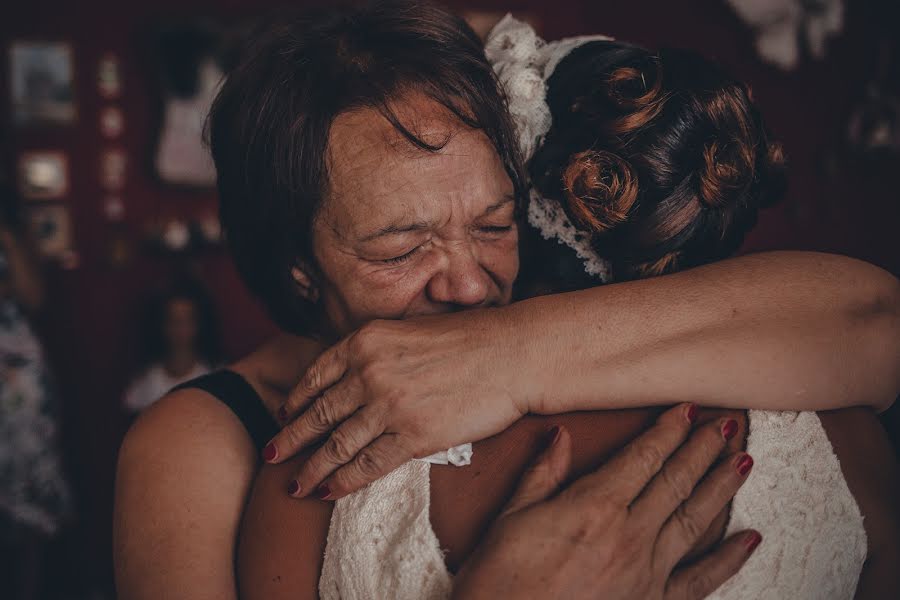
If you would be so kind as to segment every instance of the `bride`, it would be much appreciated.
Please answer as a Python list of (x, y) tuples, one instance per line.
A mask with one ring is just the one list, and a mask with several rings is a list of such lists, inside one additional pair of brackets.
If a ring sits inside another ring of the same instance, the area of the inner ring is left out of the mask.
[[(291, 418), (298, 403), (287, 395), (321, 348), (313, 341), (284, 337), (234, 365), (228, 377), (173, 393), (142, 418), (123, 445), (117, 483), (117, 578), (133, 594), (152, 587), (173, 594), (180, 580), (221, 598), (234, 593), (232, 559), (237, 544), (241, 596), (425, 597), (425, 577), (442, 591), (502, 505), (546, 424), (561, 423), (573, 439), (577, 472), (589, 469), (648, 425), (657, 411), (640, 410), (519, 418), (524, 411), (555, 413), (602, 407), (668, 403), (688, 398), (706, 404), (776, 408), (832, 408), (859, 402), (870, 405), (896, 394), (896, 281), (871, 267), (836, 257), (796, 254), (744, 257), (670, 275), (508, 304), (518, 269), (515, 199), (525, 192), (503, 123), (459, 72), (481, 67), (467, 54), (420, 51), (428, 36), (403, 37), (408, 22), (398, 15), (390, 38), (363, 14), (298, 24), (282, 23), (261, 37), (225, 84), (212, 114), (212, 150), (217, 163), (223, 220), (242, 275), (281, 320), (329, 342), (376, 318), (435, 317), (375, 323), (323, 355), (300, 395), (343, 381), (305, 414), (320, 414), (319, 434), (341, 422), (340, 406), (381, 388), (358, 376), (355, 368), (374, 355), (391, 362), (395, 370), (361, 369), (392, 389), (431, 392), (414, 409), (395, 394), (392, 405), (427, 420), (396, 422), (373, 401), (344, 424), (377, 422), (355, 439), (333, 435), (321, 449), (339, 463), (354, 462), (371, 481), (393, 461), (403, 467), (357, 494), (342, 498), (353, 486), (330, 469), (305, 458), (262, 469), (254, 482), (253, 448), (263, 446), (281, 406)], [(749, 423), (743, 413), (703, 411), (745, 477), (751, 469), (743, 443), (759, 462), (729, 516), (724, 513), (698, 546), (698, 555), (743, 519), (771, 527), (762, 548), (786, 561), (782, 570), (764, 562), (722, 594), (762, 595), (765, 584), (798, 596), (832, 586), (836, 597), (852, 595), (868, 552), (859, 590), (883, 584), (890, 577), (896, 517), (879, 482), (897, 477), (876, 422), (864, 408), (819, 417), (751, 413)], [(281, 462), (312, 436), (291, 425), (266, 451), (267, 460)], [(431, 460), (472, 464), (463, 469), (402, 460), (491, 435), (502, 434)], [(654, 274), (631, 251), (610, 264), (612, 273)], [(303, 229), (297, 217), (325, 188), (328, 199)], [(661, 270), (691, 266), (691, 247), (678, 247), (684, 259), (651, 262)], [(546, 223), (571, 228), (552, 205), (543, 213)], [(386, 75), (416, 85), (380, 88), (371, 84)], [(601, 264), (594, 245), (584, 246), (575, 233), (569, 243)], [(289, 160), (316, 167), (296, 175), (283, 169)], [(289, 481), (294, 495), (341, 499), (335, 504), (286, 496)], [(333, 111), (323, 142), (317, 113)], [(404, 568), (400, 555), (419, 557), (423, 569)], [(350, 370), (321, 371), (336, 359), (352, 363)], [(348, 100), (385, 91), (390, 95), (362, 104)], [(398, 432), (413, 423), (426, 441)], [(521, 53), (531, 57), (545, 48), (536, 43)], [(585, 195), (583, 217), (597, 216)], [(391, 529), (408, 516), (417, 527)], [(307, 146), (284, 146), (286, 133)], [(290, 482), (300, 463), (308, 470)], [(433, 71), (436, 60), (449, 70)]]

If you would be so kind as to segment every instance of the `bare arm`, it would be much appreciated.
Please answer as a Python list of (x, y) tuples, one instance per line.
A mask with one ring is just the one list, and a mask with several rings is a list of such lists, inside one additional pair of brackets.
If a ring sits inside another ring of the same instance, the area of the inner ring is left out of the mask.
[(668, 276), (530, 300), (508, 309), (524, 326), (530, 363), (541, 357), (551, 386), (539, 386), (540, 394), (531, 394), (526, 409), (543, 414), (572, 410), (666, 404), (686, 397), (708, 406), (778, 410), (824, 410), (852, 405), (882, 408), (900, 391), (900, 283), (889, 274), (873, 266), (848, 258), (810, 253), (773, 253), (739, 258)]
[(855, 405), (881, 407), (900, 390), (900, 282), (885, 271), (850, 258), (805, 252), (779, 252), (742, 257), (667, 276), (527, 300), (508, 307), (402, 321), (374, 321), (323, 353), (302, 379), (285, 406), (289, 417), (300, 415), (273, 440), (278, 461), (330, 433), (330, 440), (305, 464), (298, 477), (304, 496), (338, 468), (326, 483), (336, 497), (356, 489), (410, 459), (499, 432), (526, 413), (554, 414), (573, 411), (670, 404), (685, 398), (705, 406), (786, 410), (822, 410)]
[(117, 473), (114, 518), (114, 544), (116, 585), (119, 598), (125, 600), (160, 599), (220, 600), (237, 599), (237, 592), (233, 565), (238, 528), (247, 493), (256, 469), (257, 454), (249, 437), (241, 424), (225, 405), (199, 390), (183, 390), (165, 397), (149, 409), (130, 430), (120, 451)]

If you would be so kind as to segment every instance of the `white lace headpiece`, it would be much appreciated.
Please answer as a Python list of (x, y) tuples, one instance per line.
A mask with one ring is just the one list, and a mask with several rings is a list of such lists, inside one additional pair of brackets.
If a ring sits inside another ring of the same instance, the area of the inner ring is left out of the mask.
[[(486, 41), (485, 52), (507, 94), (511, 114), (515, 124), (519, 144), (524, 160), (529, 161), (550, 129), (552, 118), (546, 99), (546, 82), (564, 57), (579, 46), (592, 41), (611, 41), (610, 37), (598, 35), (573, 37), (547, 43), (527, 24), (507, 14), (491, 31)], [(610, 277), (610, 264), (596, 253), (590, 244), (590, 236), (578, 231), (571, 223), (557, 201), (544, 198), (532, 188), (528, 210), (528, 222), (539, 231), (545, 239), (555, 239), (571, 248), (584, 262), (586, 272), (606, 283)]]

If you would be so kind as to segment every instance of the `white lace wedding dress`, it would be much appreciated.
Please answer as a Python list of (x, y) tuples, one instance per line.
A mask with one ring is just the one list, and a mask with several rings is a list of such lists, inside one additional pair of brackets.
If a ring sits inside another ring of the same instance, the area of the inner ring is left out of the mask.
[[(710, 597), (718, 599), (744, 599), (839, 600), (853, 597), (868, 548), (861, 513), (845, 481), (838, 460), (816, 413), (750, 411), (747, 450), (755, 459), (755, 467), (734, 499), (726, 535), (751, 527), (761, 532), (764, 540), (742, 570)], [(430, 490), (428, 461), (411, 461), (386, 477), (335, 503), (318, 591), (322, 600), (434, 600), (449, 598), (453, 580), (444, 563), (444, 555), (429, 521)], [(523, 149), (529, 157), (549, 128), (550, 116), (544, 100), (544, 82), (565, 54), (586, 41), (609, 38), (594, 36), (545, 44), (528, 26), (508, 16), (495, 27), (487, 42), (487, 54), (507, 89)], [(605, 282), (608, 272), (604, 261), (579, 239), (576, 232), (555, 203), (533, 195), (528, 220), (548, 237), (570, 246), (585, 262), (585, 269)], [(451, 450), (449, 461), (462, 466), (468, 463), (465, 448)]]

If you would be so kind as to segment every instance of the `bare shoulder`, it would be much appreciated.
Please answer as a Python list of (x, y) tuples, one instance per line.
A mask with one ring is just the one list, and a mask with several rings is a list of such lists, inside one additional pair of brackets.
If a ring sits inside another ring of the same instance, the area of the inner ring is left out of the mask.
[(168, 395), (146, 411), (128, 432), (120, 450), (117, 470), (114, 524), (115, 563), (118, 594), (123, 598), (229, 598), (236, 596), (232, 560), (240, 517), (257, 464), (256, 451), (242, 424), (225, 405), (205, 392), (188, 388)]
[(900, 572), (895, 568), (900, 562), (900, 468), (886, 435), (871, 409), (864, 407), (819, 413), (819, 417), (839, 460), (844, 477), (863, 515), (868, 544), (868, 554), (857, 592), (857, 598), (882, 597), (886, 589), (900, 589)]
[(254, 483), (241, 525), (241, 533), (237, 556), (237, 568), (241, 599), (292, 600), (314, 599), (318, 597), (318, 582), (321, 571), (333, 504), (310, 498), (297, 500), (287, 494), (287, 486), (308, 456), (308, 452), (280, 465), (264, 465)]

